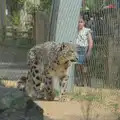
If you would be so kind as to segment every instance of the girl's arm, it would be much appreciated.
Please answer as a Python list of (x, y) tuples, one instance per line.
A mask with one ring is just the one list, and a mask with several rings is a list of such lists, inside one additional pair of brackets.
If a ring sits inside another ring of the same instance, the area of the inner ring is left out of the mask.
[(88, 36), (88, 47), (87, 56), (90, 56), (93, 46), (93, 41), (91, 33), (89, 31)]

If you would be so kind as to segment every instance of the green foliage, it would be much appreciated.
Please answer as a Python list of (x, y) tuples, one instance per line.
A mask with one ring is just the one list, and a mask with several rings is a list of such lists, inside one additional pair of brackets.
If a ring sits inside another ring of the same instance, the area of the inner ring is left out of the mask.
[(86, 0), (86, 4), (91, 11), (95, 11), (99, 9), (100, 9), (103, 4), (104, 0)]
[(51, 8), (52, 0), (40, 0), (40, 5), (38, 5), (34, 4), (29, 1), (26, 2), (27, 10), (28, 13), (33, 15), (36, 11), (43, 11), (49, 14)]
[(29, 1), (27, 1), (26, 4), (26, 9), (28, 14), (32, 14), (32, 16), (35, 12), (36, 10), (37, 12), (38, 6), (35, 5)]
[(25, 8), (28, 14), (31, 14), (34, 18), (35, 12), (39, 11), (43, 11), (47, 13), (48, 15), (50, 12), (52, 1), (53, 0), (40, 0), (40, 5), (36, 4), (36, 2), (33, 3), (29, 0), (12, 0), (12, 4), (11, 8), (12, 12), (12, 16), (10, 17), (12, 22), (12, 24), (16, 26), (17, 25), (19, 25), (20, 21), (20, 11), (24, 6), (25, 2), (26, 4), (26, 8)]
[(107, 0), (106, 2), (106, 6), (107, 5), (115, 3), (115, 0)]
[(94, 101), (101, 102), (102, 100), (101, 101), (101, 96), (89, 94), (88, 95), (84, 95), (77, 93), (72, 93), (71, 96), (73, 100), (79, 100), (77, 101), (81, 100)]
[(42, 11), (46, 11), (48, 13), (50, 11), (52, 3), (52, 0), (41, 0), (40, 10)]
[(24, 3), (26, 0), (12, 0), (12, 3), (11, 8), (12, 12), (16, 11), (14, 12), (18, 11), (23, 7)]
[(58, 96), (59, 96), (59, 91), (58, 90), (54, 90), (55, 95)]
[(86, 5), (90, 10), (91, 11), (96, 11), (100, 10), (103, 6), (115, 3), (115, 0), (105, 0), (107, 1), (103, 0), (86, 0)]
[(13, 11), (13, 13), (11, 14), (13, 14), (11, 18), (11, 20), (12, 24), (16, 26), (20, 24), (20, 16), (19, 12)]
[(23, 3), (27, 0), (12, 0), (13, 3), (21, 4), (25, 4)]
[(114, 107), (114, 110), (116, 113), (119, 108), (119, 104), (117, 103), (113, 104), (110, 105)]
[(24, 5), (24, 2), (27, 0), (12, 0), (11, 9), (11, 16), (10, 17), (12, 25), (18, 26), (20, 23), (20, 11)]

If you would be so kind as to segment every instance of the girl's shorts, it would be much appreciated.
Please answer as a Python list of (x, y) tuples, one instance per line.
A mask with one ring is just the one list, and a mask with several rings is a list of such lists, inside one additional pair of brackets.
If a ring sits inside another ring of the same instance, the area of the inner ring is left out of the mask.
[(83, 47), (79, 46), (77, 48), (77, 54), (78, 60), (78, 64), (85, 64), (86, 58), (87, 47)]

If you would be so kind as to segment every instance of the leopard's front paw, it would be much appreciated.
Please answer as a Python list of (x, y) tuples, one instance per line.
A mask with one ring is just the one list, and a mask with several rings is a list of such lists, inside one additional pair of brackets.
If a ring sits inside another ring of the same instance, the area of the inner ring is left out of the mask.
[(54, 101), (54, 97), (52, 96), (47, 96), (46, 99), (48, 101)]
[(51, 94), (47, 94), (46, 98), (45, 96), (46, 100), (50, 101), (54, 101), (55, 97), (55, 94), (53, 93)]
[(62, 102), (67, 102), (71, 100), (66, 96), (68, 95), (62, 95), (59, 97), (59, 101)]

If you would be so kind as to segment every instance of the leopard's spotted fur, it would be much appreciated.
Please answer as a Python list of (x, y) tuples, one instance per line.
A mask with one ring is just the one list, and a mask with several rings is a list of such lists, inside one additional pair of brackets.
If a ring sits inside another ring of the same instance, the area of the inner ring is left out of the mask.
[(25, 89), (29, 96), (39, 99), (39, 98), (44, 99), (50, 100), (54, 100), (55, 95), (54, 95), (53, 79), (54, 81), (56, 77), (58, 81), (59, 79), (59, 84), (61, 88), (60, 94), (61, 98), (65, 94), (67, 87), (68, 76), (67, 75), (67, 70), (70, 64), (70, 61), (76, 61), (76, 55), (75, 50), (73, 45), (69, 43), (65, 43), (57, 44), (54, 42), (46, 42), (46, 43), (34, 46), (29, 52), (28, 55), (28, 64), (29, 68), (26, 80), (26, 85)]

